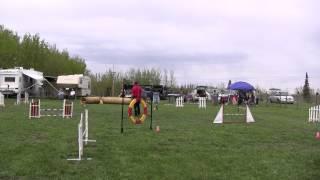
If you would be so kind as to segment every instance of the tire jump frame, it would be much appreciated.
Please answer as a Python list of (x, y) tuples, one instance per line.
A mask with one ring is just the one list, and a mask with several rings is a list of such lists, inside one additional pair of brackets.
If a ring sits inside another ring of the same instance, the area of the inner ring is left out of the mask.
[(36, 101), (32, 100), (29, 107), (29, 119), (34, 118), (40, 118), (45, 116), (49, 117), (53, 116), (52, 117), (60, 116), (63, 118), (72, 118), (73, 114), (73, 102), (65, 100), (64, 98), (63, 103), (62, 109), (51, 108), (45, 109), (41, 109), (41, 104), (40, 99)]
[(134, 108), (135, 103), (136, 105), (137, 99), (133, 99), (130, 103), (128, 109), (128, 116), (132, 123), (135, 124), (142, 124), (145, 120), (148, 115), (147, 105), (146, 102), (142, 99), (141, 98), (140, 102), (143, 107), (143, 113), (141, 117), (139, 118), (134, 117), (132, 111)]
[[(141, 99), (141, 103), (143, 106), (143, 115), (138, 119), (135, 118), (132, 114), (132, 110), (136, 101), (136, 99), (134, 99), (130, 101), (128, 109), (128, 116), (131, 122), (136, 125), (144, 122), (148, 115), (148, 111), (147, 104), (143, 99)], [(121, 113), (121, 117), (120, 132), (122, 135), (124, 132), (124, 109), (125, 99), (128, 99), (124, 97), (125, 94), (124, 89), (125, 83), (124, 85), (125, 80), (124, 78), (122, 84), (121, 103), (121, 109), (122, 109)], [(150, 120), (150, 130), (153, 130), (152, 124), (153, 124), (153, 103), (153, 97), (151, 100), (150, 107), (151, 105)]]

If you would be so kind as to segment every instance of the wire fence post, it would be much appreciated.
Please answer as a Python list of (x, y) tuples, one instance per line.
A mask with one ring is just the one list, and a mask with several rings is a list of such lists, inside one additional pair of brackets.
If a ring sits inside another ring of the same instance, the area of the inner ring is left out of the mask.
[(122, 106), (121, 121), (121, 132), (122, 134), (124, 130), (123, 125), (124, 111), (124, 95), (125, 97), (124, 90), (124, 83), (125, 79), (123, 79), (122, 86), (122, 95), (121, 93), (122, 101), (122, 105), (120, 106)]

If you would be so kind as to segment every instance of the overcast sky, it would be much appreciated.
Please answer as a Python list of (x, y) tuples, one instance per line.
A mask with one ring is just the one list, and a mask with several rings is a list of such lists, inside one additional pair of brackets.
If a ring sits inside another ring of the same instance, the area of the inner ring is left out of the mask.
[(129, 68), (137, 68), (152, 67), (173, 70), (179, 84), (189, 83), (215, 85), (223, 83), (227, 84), (229, 79), (233, 82), (242, 80), (267, 89), (273, 87), (291, 90), (304, 84), (305, 73), (308, 72), (311, 87), (317, 89), (320, 83), (320, 13), (318, 9), (320, 5), (320, 1), (316, 0), (153, 0), (53, 0), (0, 0), (0, 24), (15, 31), (20, 35), (28, 32), (32, 34), (39, 33), (41, 37), (51, 44), (56, 44), (59, 49), (67, 49), (71, 55), (78, 55), (84, 58), (89, 69), (93, 72), (103, 72), (114, 65), (116, 71), (124, 71)]

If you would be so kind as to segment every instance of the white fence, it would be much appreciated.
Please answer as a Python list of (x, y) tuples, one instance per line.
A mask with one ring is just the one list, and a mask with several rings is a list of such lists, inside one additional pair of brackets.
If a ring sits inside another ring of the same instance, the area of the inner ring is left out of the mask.
[(0, 106), (4, 106), (3, 107), (5, 106), (4, 100), (4, 96), (1, 92), (0, 94)]
[(184, 98), (183, 97), (180, 97), (176, 98), (176, 107), (184, 107)]
[(317, 106), (316, 106), (309, 108), (309, 122), (319, 122), (320, 120), (320, 105), (319, 105)]
[(199, 108), (205, 108), (206, 110), (206, 98), (204, 97), (199, 97)]
[[(86, 146), (88, 142), (96, 142), (96, 140), (89, 140), (89, 135), (88, 118), (88, 111), (86, 108), (85, 113), (85, 121), (83, 121), (83, 113), (81, 113), (81, 116), (80, 121), (78, 125), (78, 158), (71, 158), (66, 160), (71, 160), (78, 161), (83, 160), (82, 155), (83, 155), (84, 147), (83, 143), (84, 141)], [(91, 158), (86, 158), (87, 160), (91, 160)]]

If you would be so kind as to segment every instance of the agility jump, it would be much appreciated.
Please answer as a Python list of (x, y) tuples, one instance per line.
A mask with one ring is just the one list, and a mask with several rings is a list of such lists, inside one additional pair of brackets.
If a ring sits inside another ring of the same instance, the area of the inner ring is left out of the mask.
[(224, 105), (221, 105), (220, 109), (215, 118), (213, 122), (215, 124), (220, 124), (224, 123), (225, 117), (226, 116), (239, 116), (244, 118), (242, 119), (244, 119), (246, 123), (250, 123), (255, 122), (254, 118), (253, 118), (252, 114), (248, 105), (246, 105), (245, 112), (243, 113), (229, 113), (231, 114), (224, 113)]
[(48, 117), (52, 116), (54, 117), (58, 116), (62, 116), (62, 118), (72, 118), (73, 114), (73, 102), (65, 100), (64, 99), (62, 109), (51, 108), (45, 109), (41, 109), (41, 104), (40, 99), (36, 101), (32, 100), (29, 107), (29, 119), (34, 118), (38, 118), (46, 116)]

